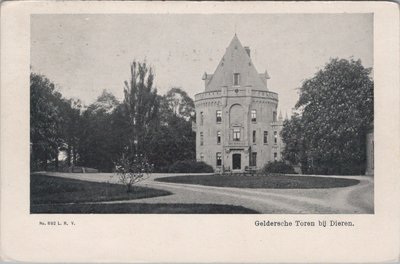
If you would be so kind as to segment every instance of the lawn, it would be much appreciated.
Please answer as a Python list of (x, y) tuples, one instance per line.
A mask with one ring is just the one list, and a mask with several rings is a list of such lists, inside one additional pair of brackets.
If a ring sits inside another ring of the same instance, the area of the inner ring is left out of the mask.
[(156, 179), (156, 181), (164, 182), (188, 184), (223, 187), (248, 188), (284, 189), (314, 189), (344, 187), (355, 185), (359, 183), (360, 181), (352, 179), (336, 178), (305, 176), (289, 176), (281, 175), (259, 176), (248, 176), (232, 175), (228, 176), (212, 175), (193, 175), (189, 176), (167, 177)]
[(253, 214), (259, 212), (240, 206), (227, 205), (219, 204), (183, 204), (173, 203), (169, 204), (163, 203), (155, 204), (123, 202), (119, 203), (97, 203), (107, 201), (119, 201), (169, 195), (173, 193), (167, 191), (150, 188), (134, 186), (131, 193), (127, 193), (125, 186), (117, 184), (103, 183), (85, 181), (32, 174), (30, 184), (31, 188), (30, 199), (31, 204), (30, 208), (30, 212), (36, 214), (43, 213), (64, 214), (62, 213), (75, 214), (93, 213), (102, 214), (122, 214), (127, 213), (164, 214), (234, 214)]
[(73, 214), (91, 213), (102, 214), (125, 214), (133, 213), (156, 214), (234, 214), (255, 214), (259, 212), (239, 206), (215, 204), (157, 204), (135, 203), (116, 203), (114, 204), (73, 204), (33, 205), (31, 207), (31, 213), (47, 213), (60, 214), (64, 213)]
[(44, 204), (69, 203), (107, 201), (122, 200), (126, 200), (146, 198), (169, 195), (173, 193), (163, 190), (134, 186), (131, 193), (126, 193), (126, 187), (122, 185), (116, 184), (91, 182), (71, 179), (32, 174), (30, 184), (30, 199), (31, 205)]

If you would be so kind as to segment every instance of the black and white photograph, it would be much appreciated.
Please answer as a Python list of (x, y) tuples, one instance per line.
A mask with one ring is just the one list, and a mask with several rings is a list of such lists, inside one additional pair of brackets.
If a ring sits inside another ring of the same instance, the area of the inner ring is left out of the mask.
[(113, 14), (95, 15), (75, 14), (31, 15), (30, 132), (30, 195), (31, 213), (83, 213), (274, 214), (374, 214), (374, 90), (373, 67), (373, 14), (328, 14), (219, 14), (215, 15), (187, 14)]
[(400, 62), (399, 58), (400, 12), (396, 3), (371, 1), (34, 1), (3, 1), (1, 8), (0, 83), (0, 262), (39, 263), (397, 263), (400, 259), (400, 177)]

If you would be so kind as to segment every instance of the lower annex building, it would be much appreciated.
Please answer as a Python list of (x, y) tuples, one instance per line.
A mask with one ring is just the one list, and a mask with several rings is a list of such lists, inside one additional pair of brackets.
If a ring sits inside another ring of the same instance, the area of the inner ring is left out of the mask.
[(196, 159), (212, 166), (216, 172), (227, 171), (242, 172), (250, 168), (255, 169), (261, 168), (270, 161), (280, 160), (283, 147), (280, 134), (283, 124), (282, 115), (277, 116), (278, 94), (268, 90), (267, 81), (270, 77), (267, 72), (258, 73), (253, 64), (250, 55), (250, 48), (242, 46), (238, 38), (235, 34), (225, 53), (213, 74), (204, 73), (203, 78), (205, 85), (205, 91), (195, 95), (196, 123), (195, 127), (196, 135)]

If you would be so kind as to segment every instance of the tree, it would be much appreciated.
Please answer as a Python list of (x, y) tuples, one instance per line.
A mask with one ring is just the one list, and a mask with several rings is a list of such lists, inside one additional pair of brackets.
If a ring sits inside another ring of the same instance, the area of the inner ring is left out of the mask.
[(362, 174), (365, 167), (366, 155), (366, 135), (373, 125), (373, 82), (370, 76), (371, 70), (363, 67), (360, 60), (331, 59), (329, 63), (312, 78), (304, 81), (300, 90), (300, 97), (295, 107), (302, 115), (293, 118), (284, 124), (284, 128), (282, 132), (283, 141), (287, 146), (284, 152), (284, 157), (291, 162), (301, 161), (303, 171), (322, 174)]
[(194, 109), (194, 104), (192, 99), (180, 88), (171, 88), (164, 96), (160, 96), (159, 100), (160, 104), (159, 118), (161, 123), (158, 129), (149, 133), (147, 138), (149, 153), (149, 158), (155, 166), (156, 170), (161, 171), (167, 171), (169, 166), (175, 162), (190, 159), (195, 159), (195, 134), (192, 130), (191, 120)]
[(81, 131), (78, 146), (79, 160), (78, 164), (98, 169), (102, 171), (109, 172), (114, 169), (114, 164), (119, 158), (123, 151), (125, 142), (123, 140), (128, 133), (127, 125), (125, 125), (125, 117), (121, 116), (120, 105), (114, 95), (104, 90), (102, 94), (98, 97), (96, 101), (90, 105), (88, 107), (82, 114)]
[(170, 110), (169, 113), (171, 113), (176, 116), (183, 118), (187, 121), (191, 120), (193, 116), (192, 115), (194, 112), (194, 108), (195, 108), (193, 100), (187, 95), (187, 93), (180, 88), (174, 87), (169, 90), (163, 98), (167, 108)]
[(81, 136), (82, 122), (81, 109), (82, 111), (82, 102), (78, 99), (63, 99), (60, 104), (61, 114), (63, 118), (63, 122), (61, 124), (61, 135), (63, 139), (63, 143), (59, 148), (67, 153), (67, 166), (76, 165), (78, 161), (78, 143)]
[(42, 75), (31, 72), (30, 77), (30, 131), (31, 153), (31, 170), (47, 169), (48, 163), (55, 159), (57, 159), (59, 151), (59, 147), (62, 143), (61, 132), (60, 127), (62, 120), (60, 105), (62, 101), (61, 94), (55, 91), (55, 86), (49, 79)]
[(167, 167), (177, 161), (191, 159), (195, 159), (195, 134), (192, 130), (190, 121), (186, 121), (185, 119), (175, 116), (171, 116), (166, 124), (160, 126), (158, 130), (153, 130), (152, 134), (149, 134), (147, 139), (149, 151), (149, 159), (155, 166), (155, 170), (162, 171), (169, 169)]
[(157, 90), (153, 86), (154, 76), (152, 68), (147, 66), (146, 62), (139, 62), (133, 61), (130, 68), (131, 74), (130, 82), (125, 81), (124, 94), (124, 100), (123, 104), (130, 124), (130, 129), (128, 137), (129, 141), (129, 152), (131, 155), (136, 154), (148, 154), (146, 138), (152, 129), (156, 129), (159, 123), (158, 115), (159, 105), (159, 98), (157, 95)]
[(148, 162), (146, 158), (141, 155), (136, 155), (133, 159), (127, 157), (123, 154), (119, 161), (116, 164), (116, 172), (119, 177), (120, 182), (127, 187), (127, 193), (131, 193), (133, 185), (148, 178), (148, 174), (152, 172), (152, 166)]
[(302, 132), (302, 127), (301, 116), (297, 113), (292, 116), (290, 120), (285, 120), (283, 126), (281, 133), (281, 136), (285, 144), (284, 149), (282, 153), (284, 160), (288, 161), (292, 164), (297, 164), (301, 163), (300, 157), (304, 156), (303, 149), (304, 151), (304, 145), (303, 147), (304, 140)]

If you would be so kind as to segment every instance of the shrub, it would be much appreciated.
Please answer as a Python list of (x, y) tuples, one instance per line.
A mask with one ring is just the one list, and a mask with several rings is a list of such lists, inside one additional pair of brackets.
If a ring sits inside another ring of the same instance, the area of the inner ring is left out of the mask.
[(184, 160), (182, 161), (178, 161), (171, 165), (169, 169), (170, 174), (171, 173), (210, 173), (214, 172), (213, 168), (209, 165), (203, 162), (199, 162), (194, 160)]
[(120, 182), (127, 187), (127, 193), (131, 192), (133, 185), (143, 180), (147, 179), (148, 175), (152, 172), (152, 165), (148, 163), (147, 158), (142, 155), (136, 155), (133, 157), (127, 157), (123, 154), (121, 158), (116, 164), (115, 169), (116, 173), (119, 177)]
[(282, 161), (273, 161), (275, 162), (270, 162), (263, 167), (262, 170), (263, 173), (273, 173), (292, 174), (296, 174), (294, 169), (293, 166), (289, 165)]

